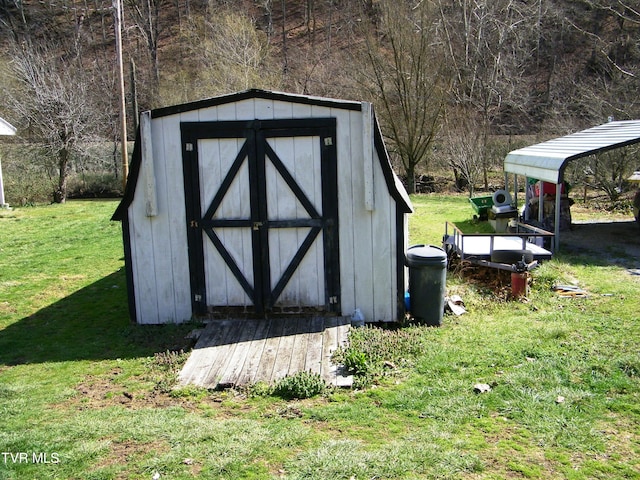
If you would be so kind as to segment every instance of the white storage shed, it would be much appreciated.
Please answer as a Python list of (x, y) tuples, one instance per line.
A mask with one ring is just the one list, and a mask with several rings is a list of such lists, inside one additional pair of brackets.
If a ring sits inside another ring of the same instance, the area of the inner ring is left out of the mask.
[(142, 113), (125, 194), (112, 219), (122, 221), (130, 313), (135, 322), (150, 324), (181, 322), (217, 311), (225, 315), (266, 317), (280, 313), (350, 315), (359, 308), (367, 322), (393, 322), (404, 316), (404, 293), (408, 285), (405, 258), (411, 202), (391, 166), (371, 104), (258, 90), (251, 90)]

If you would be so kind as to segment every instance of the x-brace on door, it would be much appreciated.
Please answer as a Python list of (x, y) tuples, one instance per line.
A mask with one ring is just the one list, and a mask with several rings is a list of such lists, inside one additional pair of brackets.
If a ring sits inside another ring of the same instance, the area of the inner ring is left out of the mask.
[(263, 316), (281, 308), (308, 308), (332, 312), (340, 311), (339, 283), (336, 127), (334, 118), (260, 121), (188, 122), (181, 123), (186, 211), (193, 311), (200, 314), (218, 307), (243, 307)]

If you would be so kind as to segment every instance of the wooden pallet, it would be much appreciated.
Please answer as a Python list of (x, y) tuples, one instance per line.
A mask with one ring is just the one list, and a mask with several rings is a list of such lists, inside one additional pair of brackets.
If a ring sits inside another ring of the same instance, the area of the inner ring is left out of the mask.
[(341, 367), (331, 363), (331, 355), (340, 346), (346, 344), (350, 325), (349, 317), (295, 317), (291, 318), (213, 320), (207, 325), (179, 375), (179, 385), (191, 384), (208, 388), (227, 388), (261, 382), (270, 384), (301, 371), (309, 371), (320, 374), (329, 385), (349, 387), (353, 381), (352, 376), (344, 375)]

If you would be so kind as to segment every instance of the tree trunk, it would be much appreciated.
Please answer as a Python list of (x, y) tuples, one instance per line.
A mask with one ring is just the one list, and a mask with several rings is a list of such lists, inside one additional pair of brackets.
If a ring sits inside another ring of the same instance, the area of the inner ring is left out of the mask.
[(66, 202), (67, 192), (68, 166), (69, 157), (69, 153), (65, 148), (59, 152), (59, 160), (58, 164), (59, 168), (59, 176), (58, 187), (55, 191), (53, 197), (53, 201), (60, 204)]
[(286, 0), (282, 0), (281, 4), (282, 12), (282, 45), (283, 67), (283, 71), (286, 75), (288, 72), (288, 57), (286, 37)]
[(415, 193), (415, 188), (416, 184), (415, 179), (415, 165), (411, 164), (409, 164), (406, 169), (407, 181), (407, 193), (411, 194)]

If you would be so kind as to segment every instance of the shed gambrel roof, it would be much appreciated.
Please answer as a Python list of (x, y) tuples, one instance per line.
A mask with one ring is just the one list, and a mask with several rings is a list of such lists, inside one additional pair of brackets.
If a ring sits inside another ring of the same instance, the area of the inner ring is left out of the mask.
[[(362, 103), (354, 101), (254, 89), (210, 98), (182, 104), (159, 108), (151, 111), (151, 119), (163, 117), (250, 99), (263, 99), (355, 111), (362, 111)], [(412, 203), (404, 187), (392, 169), (390, 158), (386, 149), (379, 124), (374, 113), (373, 117), (374, 127), (374, 144), (390, 195), (397, 203), (401, 211), (405, 213), (413, 212)], [(123, 199), (113, 215), (112, 220), (123, 220), (126, 214), (126, 210), (133, 200), (141, 162), (138, 131), (132, 155), (131, 167)]]
[(564, 169), (569, 161), (605, 151), (626, 146), (640, 142), (640, 120), (633, 120), (629, 121), (613, 121), (568, 135), (512, 151), (506, 157), (504, 161), (504, 172), (522, 175), (540, 180), (557, 184), (562, 182)]

